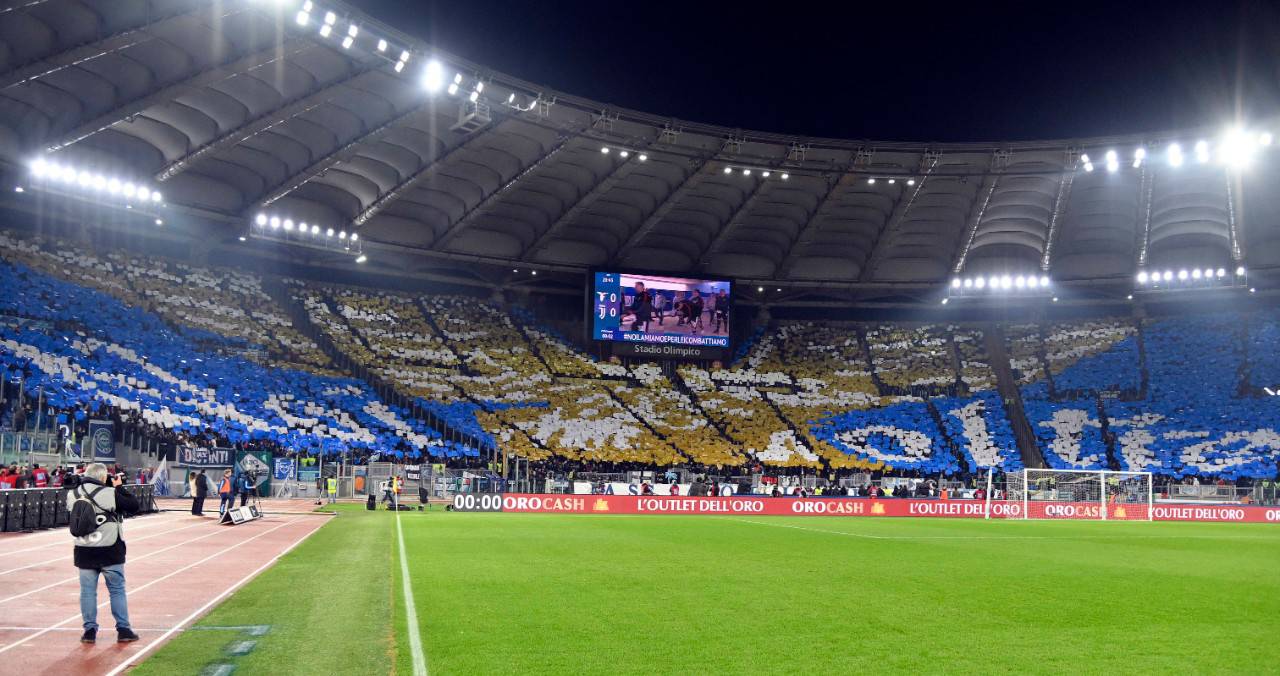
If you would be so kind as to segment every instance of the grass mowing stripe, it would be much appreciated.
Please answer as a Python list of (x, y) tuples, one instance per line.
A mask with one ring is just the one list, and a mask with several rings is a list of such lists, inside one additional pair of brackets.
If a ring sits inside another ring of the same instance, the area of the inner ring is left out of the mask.
[(400, 516), (398, 509), (396, 515), (396, 525), (399, 549), (399, 557), (406, 616), (407, 629), (413, 663), (413, 671), (416, 676), (428, 676), (427, 665), (422, 643), (414, 596), (412, 590), (411, 579)]
[(254, 651), (242, 657), (226, 658), (223, 650), (238, 637), (223, 631), (183, 631), (130, 673), (145, 676), (198, 673), (207, 665), (234, 660), (237, 674), (307, 675), (322, 674), (387, 674), (393, 672), (393, 629), (394, 607), (392, 601), (395, 537), (390, 513), (365, 511), (363, 507), (343, 505), (321, 528), (201, 619), (193, 628), (271, 624), (271, 631), (260, 637)]

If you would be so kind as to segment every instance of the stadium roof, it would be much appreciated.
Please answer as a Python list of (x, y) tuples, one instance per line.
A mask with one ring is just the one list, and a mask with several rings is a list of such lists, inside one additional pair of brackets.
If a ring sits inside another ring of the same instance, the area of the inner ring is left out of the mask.
[[(877, 288), (937, 286), (958, 274), (1050, 274), (1056, 280), (1130, 280), (1144, 267), (1249, 265), (1252, 270), (1280, 266), (1280, 201), (1277, 160), (1261, 142), (1265, 126), (1246, 129), (1252, 167), (1239, 173), (1220, 161), (1230, 149), (1220, 129), (1036, 142), (940, 144), (806, 138), (718, 127), (633, 111), (556, 91), (445, 54), (342, 3), (298, 0), (134, 0), (130, 1), (12, 0), (0, 4), (0, 150), (12, 165), (27, 164), (35, 157), (154, 184), (168, 203), (216, 224), (218, 246), (235, 247), (241, 234), (270, 240), (273, 233), (253, 223), (258, 213), (303, 222), (359, 233), (363, 248), (378, 265), (409, 272), (475, 265), (572, 270), (608, 266), (729, 276), (744, 281)], [(1202, 163), (1195, 145), (1202, 137), (1210, 143)], [(1175, 143), (1185, 161), (1172, 167)]]

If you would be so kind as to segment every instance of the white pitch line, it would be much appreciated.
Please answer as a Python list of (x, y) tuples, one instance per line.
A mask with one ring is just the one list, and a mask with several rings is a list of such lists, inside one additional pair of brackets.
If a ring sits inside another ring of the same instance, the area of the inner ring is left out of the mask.
[(105, 676), (117, 676), (136, 663), (144, 655), (165, 642), (177, 631), (193, 622), (226, 597), (239, 589), (291, 551), (304, 541), (317, 529), (313, 529), (300, 537), (295, 542), (258, 568), (229, 587), (203, 606), (173, 625), (162, 635), (136, 652), (127, 657), (125, 661), (110, 672)]
[[(197, 566), (223, 555), (235, 549), (293, 523), (292, 519), (290, 520), (214, 553), (196, 562), (189, 564), (133, 589), (129, 594), (135, 594), (157, 584)], [(11, 644), (0, 647), (0, 654), (49, 632), (54, 631), (66, 624), (82, 617), (80, 612), (64, 620)], [(98, 604), (99, 609), (106, 608), (110, 603), (109, 599)]]
[(410, 646), (412, 655), (414, 676), (428, 676), (428, 669), (420, 632), (416, 608), (411, 584), (400, 514), (397, 508), (396, 517), (396, 523), (402, 580), (402, 590), (404, 595)]
[(918, 535), (876, 535), (816, 528), (738, 518), (728, 518), (728, 520), (757, 525), (860, 538), (882, 540), (1070, 540), (1115, 539), (1135, 540), (1140, 539), (1199, 539), (1222, 540), (1277, 540), (1273, 537), (1240, 535), (1207, 535), (1197, 534), (1175, 535), (1126, 534), (1078, 535), (942, 535), (938, 536)]

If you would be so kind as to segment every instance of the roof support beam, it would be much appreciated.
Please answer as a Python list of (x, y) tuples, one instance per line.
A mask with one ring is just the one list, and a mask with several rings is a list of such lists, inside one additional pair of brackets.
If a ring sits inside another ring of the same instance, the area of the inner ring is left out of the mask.
[(1064, 214), (1076, 173), (1073, 161), (1069, 160), (1068, 168), (1060, 178), (1058, 193), (1048, 227), (1046, 235), (1045, 247), (1040, 268), (1046, 272), (1050, 270), (1052, 260), (1051, 255), (1059, 229), (1059, 224)]
[(405, 112), (374, 128), (356, 137), (346, 144), (333, 152), (317, 160), (301, 171), (288, 177), (263, 193), (268, 196), (259, 202), (259, 208), (265, 207), (284, 197), (312, 179), (322, 175), (335, 166), (354, 157), (359, 149), (365, 145), (374, 143), (406, 121), (429, 110), (420, 105), (415, 105)]
[(580, 195), (579, 199), (561, 214), (521, 255), (520, 261), (529, 261), (558, 236), (560, 232), (594, 204), (601, 197), (607, 193), (630, 173), (630, 169), (636, 165), (641, 148), (636, 148), (627, 159), (614, 164), (601, 180), (586, 192)]
[[(136, 45), (159, 39), (148, 32), (157, 25), (172, 22), (200, 11), (201, 8), (189, 9), (182, 5), (177, 10), (155, 18), (140, 26), (123, 30), (91, 43), (70, 49), (11, 71), (0, 77), (0, 90), (11, 88), (102, 57), (122, 51)], [(220, 20), (246, 10), (241, 8), (223, 13)], [(163, 6), (177, 3), (159, 3)]]
[(438, 239), (434, 247), (438, 250), (443, 248), (464, 229), (470, 225), (477, 218), (498, 202), (501, 196), (521, 180), (557, 155), (574, 136), (565, 135), (560, 137), (553, 146), (504, 184), (485, 197), (448, 228)]
[(1240, 189), (1234, 183), (1240, 180), (1237, 173), (1234, 178), (1231, 172), (1224, 171), (1224, 175), (1226, 190), (1226, 201), (1230, 250), (1233, 261), (1238, 262), (1243, 260), (1240, 231), (1238, 226), (1235, 193)]
[(386, 62), (379, 58), (369, 58), (346, 75), (314, 92), (281, 107), (267, 112), (231, 130), (168, 164), (155, 175), (157, 181), (167, 181), (180, 174), (201, 158), (234, 146), (272, 128), (329, 103), (336, 98), (339, 90), (361, 76), (377, 68)]
[(1139, 215), (1141, 229), (1139, 233), (1139, 241), (1137, 267), (1141, 269), (1147, 265), (1151, 223), (1153, 191), (1156, 169), (1150, 162), (1144, 162), (1142, 166), (1142, 172), (1139, 183)]
[(260, 51), (242, 57), (237, 60), (229, 60), (170, 86), (161, 88), (148, 95), (132, 100), (69, 131), (47, 148), (47, 152), (54, 152), (76, 143), (122, 122), (154, 106), (165, 104), (197, 90), (270, 65), (316, 47), (315, 43), (299, 38), (295, 38), (280, 45), (272, 45)]
[(481, 131), (465, 141), (439, 154), (413, 174), (405, 178), (381, 195), (352, 220), (352, 227), (359, 227), (363, 225), (406, 192), (415, 188), (418, 183), (435, 175), (448, 159), (462, 152), (476, 147), (482, 139), (495, 132), (500, 125), (494, 124)]
[(700, 257), (700, 266), (705, 267), (709, 264), (711, 255), (720, 251), (732, 231), (736, 230), (740, 225), (762, 194), (762, 189), (768, 181), (762, 178), (754, 178), (754, 184), (744, 197), (742, 201), (723, 225), (717, 232)]
[(859, 282), (866, 282), (870, 280), (872, 271), (883, 259), (884, 251), (881, 245), (886, 241), (886, 235), (896, 232), (923, 190), (939, 163), (942, 157), (940, 153), (926, 153), (922, 159), (922, 169), (920, 177), (907, 199), (899, 202), (895, 209), (872, 243), (871, 251), (868, 257), (859, 273)]
[[(957, 254), (953, 270), (956, 275), (962, 272), (969, 252), (975, 239), (983, 217), (993, 195), (998, 185), (1000, 175), (993, 171), (984, 178), (985, 195), (977, 210), (973, 215), (972, 221), (968, 227), (961, 247)], [(998, 161), (1002, 168), (1006, 161), (1000, 159), (1000, 154), (992, 155), (993, 170)]]
[(710, 160), (702, 159), (695, 162), (690, 172), (655, 208), (642, 224), (633, 231), (626, 241), (617, 251), (612, 258), (614, 264), (621, 260), (626, 252), (645, 238), (680, 201), (700, 185), (709, 175), (704, 170)]
[(777, 277), (786, 279), (799, 254), (801, 245), (808, 243), (811, 232), (822, 210), (840, 185), (844, 173), (836, 172), (827, 176), (828, 188), (820, 200), (815, 204), (815, 208), (799, 231), (796, 237), (783, 253), (783, 257), (778, 267)]

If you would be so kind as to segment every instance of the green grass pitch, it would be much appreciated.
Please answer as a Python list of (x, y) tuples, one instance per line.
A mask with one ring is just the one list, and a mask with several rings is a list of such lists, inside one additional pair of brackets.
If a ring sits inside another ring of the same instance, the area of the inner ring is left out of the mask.
[[(429, 671), (434, 674), (832, 673), (866, 669), (899, 673), (1264, 673), (1280, 669), (1280, 528), (1263, 524), (1121, 523), (811, 517), (579, 516), (435, 513), (403, 514), (408, 561)], [(253, 653), (229, 659), (224, 649), (238, 637), (223, 631), (186, 631), (144, 663), (137, 674), (197, 673), (212, 663), (234, 663), (238, 674), (412, 674), (393, 514), (350, 508), (207, 616), (197, 626), (272, 625)]]

